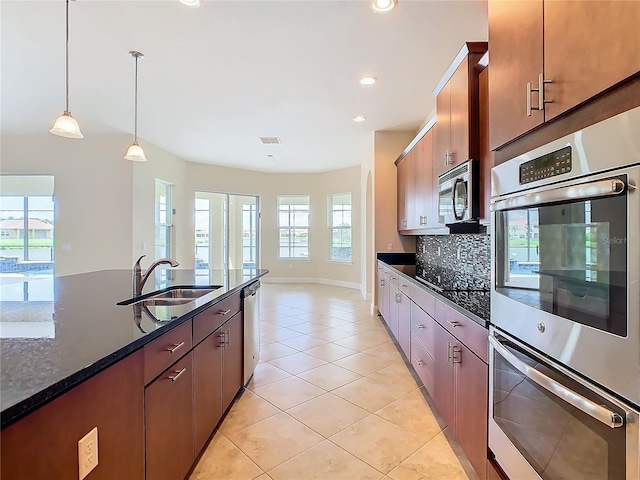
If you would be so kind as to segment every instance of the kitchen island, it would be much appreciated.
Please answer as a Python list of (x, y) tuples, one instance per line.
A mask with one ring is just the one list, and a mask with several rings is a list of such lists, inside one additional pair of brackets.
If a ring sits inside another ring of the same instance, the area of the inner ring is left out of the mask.
[[(0, 326), (2, 453), (2, 478), (78, 478), (78, 441), (94, 427), (98, 427), (99, 449), (98, 463), (89, 478), (144, 478), (147, 470), (145, 433), (151, 387), (166, 372), (150, 368), (156, 361), (158, 345), (170, 342), (159, 350), (171, 358), (165, 366), (173, 368), (173, 362), (188, 362), (194, 372), (170, 383), (190, 385), (188, 406), (200, 404), (190, 395), (204, 390), (211, 397), (211, 387), (200, 385), (204, 379), (221, 382), (210, 371), (222, 368), (198, 366), (193, 359), (204, 358), (225, 364), (226, 371), (242, 371), (242, 358), (237, 355), (216, 359), (202, 354), (213, 336), (226, 334), (226, 342), (214, 344), (220, 351), (233, 344), (242, 351), (242, 321), (240, 292), (242, 288), (257, 281), (268, 270), (157, 270), (149, 279), (140, 298), (145, 298), (155, 292), (181, 287), (218, 287), (210, 292), (181, 304), (166, 303), (141, 309), (133, 305), (116, 305), (132, 298), (132, 270), (111, 270), (5, 284), (0, 289), (2, 315)], [(241, 327), (231, 342), (223, 323), (233, 321)], [(183, 415), (186, 430), (193, 432), (195, 411)], [(185, 345), (172, 346), (177, 332), (185, 336)], [(200, 452), (193, 445), (188, 453), (191, 464)], [(225, 316), (228, 309), (231, 313), (214, 325), (213, 316)], [(192, 330), (198, 332), (197, 340), (192, 338)]]

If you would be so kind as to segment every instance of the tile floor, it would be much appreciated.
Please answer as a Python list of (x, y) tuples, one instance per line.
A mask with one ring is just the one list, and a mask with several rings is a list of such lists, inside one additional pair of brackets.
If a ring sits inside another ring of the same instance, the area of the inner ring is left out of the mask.
[(456, 456), (457, 445), (450, 443), (378, 316), (370, 313), (370, 302), (364, 301), (357, 290), (314, 284), (263, 284), (261, 299), (261, 360), (252, 379), (232, 407), (192, 473), (190, 480), (271, 480), (444, 479), (451, 480), (475, 478), (464, 458)]

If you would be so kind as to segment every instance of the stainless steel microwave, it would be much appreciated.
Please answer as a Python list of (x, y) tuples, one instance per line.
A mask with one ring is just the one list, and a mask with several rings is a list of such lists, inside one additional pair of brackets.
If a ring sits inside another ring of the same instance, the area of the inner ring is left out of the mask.
[(456, 223), (474, 221), (478, 219), (479, 211), (479, 195), (478, 162), (474, 160), (469, 160), (438, 176), (439, 178), (439, 194), (438, 207), (440, 223), (449, 225)]

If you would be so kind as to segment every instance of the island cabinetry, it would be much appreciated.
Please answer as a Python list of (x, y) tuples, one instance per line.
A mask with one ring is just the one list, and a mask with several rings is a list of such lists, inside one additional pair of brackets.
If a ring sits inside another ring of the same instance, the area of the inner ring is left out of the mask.
[(585, 2), (540, 0), (524, 2), (489, 0), (488, 9), (491, 71), (489, 80), (490, 122), (491, 148), (496, 149), (542, 124), (568, 111), (638, 73), (640, 69), (640, 30), (637, 25), (640, 14), (640, 2), (621, 2), (591, 1)]
[(222, 399), (223, 411), (228, 408), (242, 386), (243, 376), (243, 331), (242, 314), (235, 314), (223, 327), (223, 332), (225, 335), (225, 344), (223, 350)]
[(435, 90), (436, 102), (437, 122), (434, 129), (433, 146), (433, 175), (434, 179), (455, 166), (469, 159), (479, 159), (479, 106), (478, 73), (474, 68), (487, 49), (487, 42), (468, 42), (463, 47)]
[(377, 297), (378, 310), (380, 315), (386, 320), (389, 314), (389, 293), (390, 285), (389, 274), (388, 269), (384, 267), (379, 265), (378, 268)]
[(138, 350), (117, 363), (43, 406), (27, 416), (2, 430), (0, 446), (0, 478), (8, 480), (37, 479), (78, 479), (78, 441), (94, 428), (98, 428), (99, 462), (87, 478), (96, 480), (129, 479), (144, 479), (143, 351)]
[(194, 444), (192, 406), (193, 393), (193, 352), (189, 352), (167, 369), (145, 388), (145, 425), (146, 447), (146, 478), (150, 480), (172, 480), (185, 478), (194, 460)]
[(192, 321), (185, 322), (154, 340), (144, 346), (144, 376), (145, 384), (147, 384), (177, 360), (191, 350), (192, 346)]
[(223, 300), (197, 315), (193, 318), (193, 343), (196, 345), (241, 310), (241, 302), (240, 291)]

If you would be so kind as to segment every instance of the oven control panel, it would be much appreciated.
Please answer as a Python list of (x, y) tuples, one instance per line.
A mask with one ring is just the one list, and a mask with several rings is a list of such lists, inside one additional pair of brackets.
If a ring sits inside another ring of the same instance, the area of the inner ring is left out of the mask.
[(572, 156), (571, 147), (567, 146), (559, 150), (521, 164), (519, 168), (520, 174), (520, 185), (571, 172), (572, 167)]

